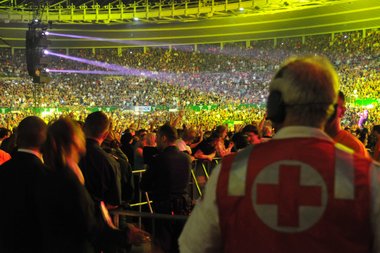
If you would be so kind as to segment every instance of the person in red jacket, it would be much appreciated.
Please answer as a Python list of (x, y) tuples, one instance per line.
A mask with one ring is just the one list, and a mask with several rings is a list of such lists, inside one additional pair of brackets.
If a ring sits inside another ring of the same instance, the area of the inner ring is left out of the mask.
[(0, 149), (0, 165), (11, 159), (11, 158), (10, 154), (9, 154), (6, 152)]
[(253, 147), (251, 146), (225, 158), (220, 167), (214, 170), (207, 184), (204, 198), (196, 206), (187, 222), (179, 239), (181, 252), (238, 252), (281, 253), (290, 252), (357, 253), (380, 252), (380, 168), (378, 164), (334, 142), (323, 130), (326, 121), (333, 114), (339, 88), (337, 75), (330, 62), (325, 58), (314, 56), (292, 59), (282, 66), (270, 83), (270, 94), (267, 101), (267, 118), (271, 120), (278, 131), (272, 140)]
[(343, 92), (339, 91), (338, 98), (336, 105), (336, 112), (329, 119), (325, 127), (326, 133), (335, 141), (351, 149), (356, 153), (364, 156), (370, 158), (370, 155), (366, 149), (365, 145), (357, 138), (349, 132), (341, 128), (341, 117), (342, 119), (346, 110), (345, 101), (345, 97)]

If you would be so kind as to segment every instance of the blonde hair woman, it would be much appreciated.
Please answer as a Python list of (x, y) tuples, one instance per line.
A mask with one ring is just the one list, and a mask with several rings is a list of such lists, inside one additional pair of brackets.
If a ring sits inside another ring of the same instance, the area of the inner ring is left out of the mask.
[(94, 252), (96, 248), (101, 248), (100, 244), (104, 243), (111, 244), (123, 247), (128, 247), (132, 244), (138, 244), (149, 240), (148, 234), (134, 227), (131, 227), (125, 231), (119, 230), (113, 226), (106, 209), (101, 203), (94, 202), (84, 186), (85, 181), (78, 164), (81, 156), (85, 154), (85, 139), (83, 131), (78, 124), (67, 118), (63, 118), (56, 121), (49, 126), (44, 151), (44, 159), (45, 163), (51, 170), (47, 175), (45, 182), (44, 192), (41, 199), (44, 201), (45, 207), (43, 210), (43, 228), (44, 252)]

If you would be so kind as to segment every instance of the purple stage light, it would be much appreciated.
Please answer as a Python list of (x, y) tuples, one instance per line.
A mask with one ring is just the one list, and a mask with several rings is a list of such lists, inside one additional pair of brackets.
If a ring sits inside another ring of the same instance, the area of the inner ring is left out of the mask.
[(112, 71), (108, 71), (92, 70), (70, 70), (64, 69), (66, 70), (56, 69), (48, 69), (50, 70), (46, 72), (56, 73), (60, 73), (77, 74), (89, 74), (106, 75), (124, 75), (124, 73)]
[(135, 69), (131, 68), (127, 68), (116, 64), (112, 64), (88, 59), (61, 54), (50, 51), (47, 53), (52, 56), (55, 56), (63, 58), (70, 60), (76, 61), (95, 66), (115, 71), (112, 73), (117, 73), (122, 75), (143, 76), (148, 78), (163, 81), (171, 80), (170, 79), (172, 75), (171, 73), (161, 72), (155, 72), (144, 70)]
[(103, 68), (117, 71), (122, 72), (131, 72), (131, 74), (135, 74), (132, 72), (135, 70), (131, 69), (128, 69), (119, 65), (113, 64), (92, 60), (87, 59), (78, 57), (71, 56), (63, 54), (61, 54), (53, 52), (49, 52), (49, 55), (55, 56), (75, 61), (80, 62), (91, 65)]

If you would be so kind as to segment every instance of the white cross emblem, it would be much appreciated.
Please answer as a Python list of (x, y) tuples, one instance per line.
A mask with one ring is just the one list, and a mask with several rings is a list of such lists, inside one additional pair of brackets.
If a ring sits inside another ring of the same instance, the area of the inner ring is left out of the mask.
[(289, 233), (300, 232), (308, 229), (318, 222), (326, 209), (328, 196), (325, 182), (319, 173), (313, 167), (301, 162), (284, 160), (269, 165), (261, 170), (255, 179), (252, 190), (252, 200), (253, 206), (260, 220), (273, 230)]

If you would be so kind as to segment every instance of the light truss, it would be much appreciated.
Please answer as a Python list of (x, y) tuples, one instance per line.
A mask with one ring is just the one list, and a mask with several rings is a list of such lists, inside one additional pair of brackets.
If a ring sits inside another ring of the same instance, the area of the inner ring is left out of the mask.
[[(349, 1), (347, 0), (191, 0), (177, 2), (173, 0), (152, 2), (145, 0), (136, 1), (132, 3), (120, 0), (109, 1), (107, 5), (102, 5), (94, 0), (83, 1), (79, 6), (77, 1), (63, 0), (53, 2), (45, 6), (42, 15), (42, 20), (49, 21), (67, 23), (79, 23), (94, 22), (98, 23), (123, 22), (133, 22), (134, 18), (138, 18), (142, 22), (154, 22), (161, 19), (166, 20), (186, 21), (198, 19), (240, 15), (261, 14), (272, 13), (293, 10), (336, 4)], [(32, 2), (25, 1), (17, 3), (16, 0), (0, 0), (0, 20), (5, 20), (9, 22), (29, 22), (28, 17), (32, 17)], [(350, 2), (355, 1), (359, 0), (350, 0)]]

